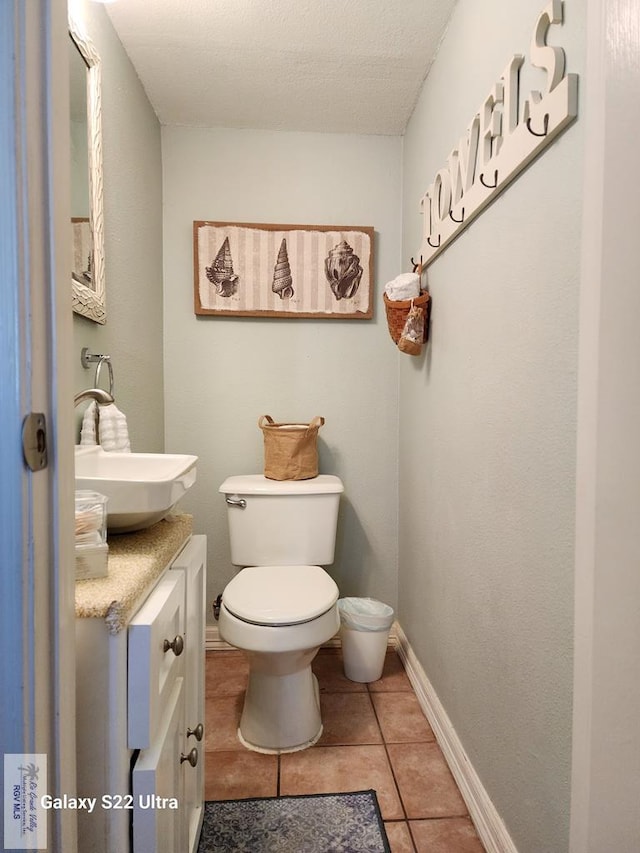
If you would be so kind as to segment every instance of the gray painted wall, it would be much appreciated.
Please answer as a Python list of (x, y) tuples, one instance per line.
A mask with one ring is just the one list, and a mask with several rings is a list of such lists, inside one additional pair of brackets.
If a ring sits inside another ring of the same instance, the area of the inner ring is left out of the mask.
[[(433, 300), (431, 341), (425, 357), (402, 360), (400, 378), (399, 620), (520, 853), (568, 849), (572, 684), (572, 653), (577, 347), (583, 124), (579, 121), (552, 145), (429, 266), (427, 277)], [(460, 0), (405, 135), (403, 158), (403, 256), (415, 254), (423, 228), (418, 202), (514, 52), (528, 54), (532, 29), (542, 7), (538, 0), (507, 4), (492, 0), (482, 4)], [(566, 24), (549, 42), (565, 46), (569, 71), (583, 72), (585, 9), (565, 2)]]
[[(165, 316), (165, 399), (166, 451), (198, 454), (198, 481), (180, 505), (194, 513), (195, 529), (208, 535), (210, 601), (234, 575), (229, 556), (225, 504), (217, 488), (228, 475), (263, 471), (262, 434), (256, 423), (261, 414), (271, 414), (276, 420), (299, 421), (322, 415), (327, 421), (320, 431), (320, 471), (339, 475), (344, 482), (336, 560), (331, 570), (343, 595), (370, 595), (396, 605), (397, 564), (397, 355), (387, 330), (381, 293), (383, 284), (400, 271), (400, 234), (401, 140), (397, 138), (163, 127)], [(375, 315), (373, 320), (311, 320), (198, 317), (194, 315), (192, 225), (194, 220), (309, 224), (372, 225), (375, 229)]]
[[(137, 76), (112, 26), (104, 7), (88, 0), (74, 4), (75, 17), (83, 23), (102, 60), (102, 94), (105, 252), (107, 323), (101, 326), (74, 314), (74, 388), (80, 390), (94, 385), (94, 368), (85, 371), (80, 363), (80, 350), (87, 345), (93, 352), (111, 354), (115, 375), (116, 404), (127, 416), (133, 451), (162, 451), (164, 446), (162, 290), (162, 178), (160, 125)], [(83, 403), (77, 410), (78, 421), (85, 407)]]

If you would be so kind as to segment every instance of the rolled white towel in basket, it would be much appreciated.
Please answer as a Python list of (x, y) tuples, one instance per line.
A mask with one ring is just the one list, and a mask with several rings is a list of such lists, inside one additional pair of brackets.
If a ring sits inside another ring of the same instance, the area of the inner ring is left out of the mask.
[[(131, 452), (130, 442), (126, 417), (114, 403), (98, 407), (96, 402), (91, 402), (85, 411), (82, 424), (80, 441), (80, 445), (94, 445), (99, 443), (105, 451)], [(96, 435), (96, 416), (98, 421), (98, 435)]]
[(389, 300), (398, 301), (408, 300), (420, 296), (420, 277), (415, 273), (404, 273), (399, 275), (385, 285), (385, 292)]

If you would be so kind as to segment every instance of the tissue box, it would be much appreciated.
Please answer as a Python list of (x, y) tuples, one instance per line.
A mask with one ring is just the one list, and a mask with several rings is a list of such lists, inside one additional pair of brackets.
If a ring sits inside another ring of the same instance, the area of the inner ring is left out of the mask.
[(98, 578), (107, 576), (108, 572), (108, 545), (106, 542), (102, 544), (76, 545), (75, 550), (75, 566), (76, 580), (81, 580)]
[(75, 495), (75, 524), (76, 580), (103, 577), (108, 574), (108, 545), (106, 540), (107, 498), (100, 493), (88, 490), (76, 490)]
[(98, 545), (106, 543), (107, 497), (97, 492), (89, 490), (75, 490), (75, 539), (76, 545)]

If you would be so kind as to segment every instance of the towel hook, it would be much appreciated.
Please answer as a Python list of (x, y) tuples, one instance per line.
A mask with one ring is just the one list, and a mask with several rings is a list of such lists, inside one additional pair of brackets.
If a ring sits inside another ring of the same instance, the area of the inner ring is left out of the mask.
[(526, 123), (527, 128), (531, 134), (538, 137), (542, 137), (546, 136), (548, 132), (549, 118), (549, 114), (545, 112), (543, 119), (543, 129), (541, 133), (533, 129), (531, 125), (531, 118), (527, 116)]
[(480, 181), (486, 188), (491, 189), (496, 188), (498, 183), (498, 172), (497, 168), (494, 172), (494, 182), (491, 184), (486, 181), (484, 177), (484, 173), (480, 173)]

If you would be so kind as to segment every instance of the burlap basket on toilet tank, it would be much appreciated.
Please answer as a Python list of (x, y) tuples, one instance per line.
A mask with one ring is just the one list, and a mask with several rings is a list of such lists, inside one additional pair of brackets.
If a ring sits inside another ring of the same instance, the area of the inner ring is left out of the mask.
[(315, 417), (309, 424), (291, 423), (276, 423), (268, 414), (260, 417), (257, 425), (263, 430), (264, 442), (264, 476), (276, 480), (298, 480), (314, 478), (318, 475), (318, 463), (317, 440), (319, 428), (324, 424), (324, 417)]

